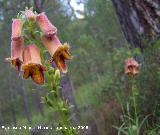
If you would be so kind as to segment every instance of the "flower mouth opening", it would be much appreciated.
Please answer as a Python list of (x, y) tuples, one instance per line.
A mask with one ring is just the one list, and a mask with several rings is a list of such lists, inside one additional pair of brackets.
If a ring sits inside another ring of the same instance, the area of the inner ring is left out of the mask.
[(67, 71), (67, 67), (65, 61), (66, 60), (71, 60), (72, 58), (71, 54), (69, 52), (70, 47), (66, 42), (65, 44), (58, 47), (54, 54), (52, 58), (52, 61), (54, 61), (58, 68), (64, 73), (68, 72)]

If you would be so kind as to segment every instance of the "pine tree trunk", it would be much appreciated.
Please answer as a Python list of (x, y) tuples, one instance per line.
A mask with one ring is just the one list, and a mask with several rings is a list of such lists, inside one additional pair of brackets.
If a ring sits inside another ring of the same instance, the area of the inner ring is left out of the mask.
[(39, 13), (43, 12), (43, 6), (44, 0), (34, 0), (34, 4), (37, 12)]
[(123, 31), (126, 38), (133, 48), (134, 47), (138, 47), (142, 50), (147, 47), (147, 44), (155, 40), (156, 37), (159, 36), (160, 32), (160, 0), (112, 0), (113, 4), (115, 8)]

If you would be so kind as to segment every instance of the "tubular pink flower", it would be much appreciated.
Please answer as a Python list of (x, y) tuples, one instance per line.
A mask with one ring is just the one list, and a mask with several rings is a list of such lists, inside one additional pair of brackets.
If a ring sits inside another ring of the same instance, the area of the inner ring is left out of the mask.
[(70, 53), (69, 52), (70, 47), (68, 47), (70, 46), (66, 43), (65, 42), (63, 46), (56, 35), (55, 34), (52, 38), (52, 39), (47, 38), (46, 36), (42, 36), (42, 43), (43, 43), (45, 47), (49, 52), (52, 57), (52, 60), (50, 61), (54, 61), (58, 68), (64, 73), (68, 72), (67, 71), (67, 67), (65, 63), (65, 60), (70, 60), (72, 58)]
[(36, 20), (36, 16), (33, 12), (32, 10), (26, 10), (25, 13), (26, 18), (30, 20)]
[(125, 62), (125, 68), (124, 66), (125, 72), (125, 74), (130, 75), (137, 75), (139, 72), (139, 66), (140, 66), (137, 61), (133, 58), (128, 58)]
[(30, 45), (24, 49), (23, 54), (23, 58), (24, 64), (22, 65), (23, 77), (23, 78), (27, 79), (27, 78), (31, 77), (34, 82), (40, 85), (42, 85), (44, 82), (44, 73), (43, 73), (45, 70), (46, 69), (42, 66), (41, 61), (40, 52), (38, 48), (37, 49), (36, 45), (32, 44)]
[(41, 12), (38, 16), (37, 14), (36, 21), (41, 30), (44, 34), (46, 37), (52, 38), (54, 34), (55, 35), (57, 31), (57, 28), (50, 22), (48, 18), (45, 14), (44, 11), (42, 14)]
[(21, 38), (21, 34), (23, 25), (23, 23), (21, 19), (13, 19), (12, 26), (12, 34), (11, 39), (14, 40), (19, 40), (17, 39)]
[(19, 39), (14, 41), (13, 39), (11, 42), (11, 58), (6, 58), (7, 61), (11, 63), (11, 65), (19, 71), (21, 67), (22, 63), (22, 56), (24, 45), (24, 40), (22, 37), (20, 38)]

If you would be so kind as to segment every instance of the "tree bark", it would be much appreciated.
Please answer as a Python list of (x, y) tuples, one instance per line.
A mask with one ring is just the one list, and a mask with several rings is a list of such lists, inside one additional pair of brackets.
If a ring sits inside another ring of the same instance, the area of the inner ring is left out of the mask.
[(147, 44), (155, 40), (158, 35), (159, 37), (160, 31), (160, 1), (158, 0), (112, 0), (114, 6), (117, 13), (122, 30), (123, 31), (126, 38), (131, 45), (133, 47), (137, 47), (141, 49), (142, 50), (148, 46)]
[(43, 12), (43, 6), (44, 0), (34, 0), (34, 4), (37, 12), (39, 13)]

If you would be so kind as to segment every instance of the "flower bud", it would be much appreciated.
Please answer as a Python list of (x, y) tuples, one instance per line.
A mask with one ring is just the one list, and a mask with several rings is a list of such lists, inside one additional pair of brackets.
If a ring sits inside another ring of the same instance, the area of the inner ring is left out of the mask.
[(21, 19), (13, 19), (12, 26), (12, 34), (11, 39), (14, 40), (19, 40), (17, 39), (21, 38), (21, 34), (23, 25), (23, 23)]
[(60, 71), (57, 69), (56, 68), (55, 74), (55, 78), (58, 80), (60, 80), (61, 76)]
[(44, 11), (42, 14), (41, 12), (38, 16), (37, 14), (36, 21), (39, 27), (46, 37), (51, 38), (57, 33), (57, 28), (50, 22), (48, 18), (45, 14)]

